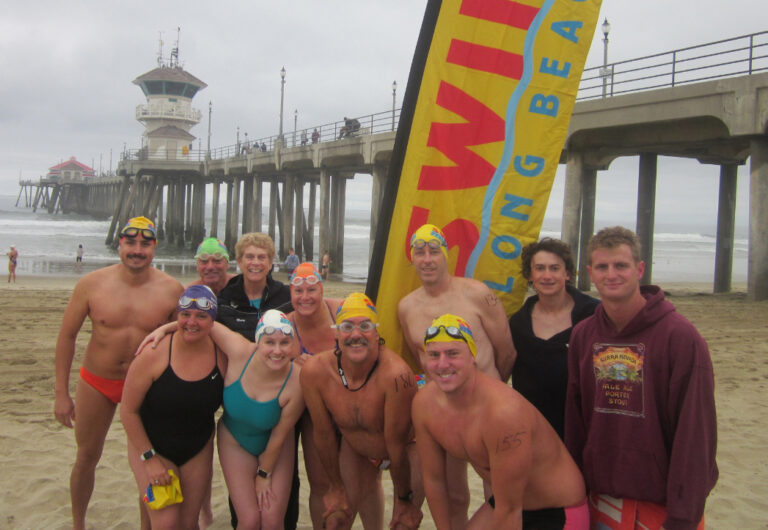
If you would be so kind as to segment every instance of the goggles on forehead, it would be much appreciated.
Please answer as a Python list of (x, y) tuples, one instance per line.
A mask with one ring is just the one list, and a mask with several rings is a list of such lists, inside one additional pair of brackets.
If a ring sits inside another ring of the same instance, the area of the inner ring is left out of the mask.
[(422, 239), (416, 239), (411, 243), (411, 247), (415, 249), (421, 249), (427, 246), (431, 249), (438, 250), (443, 246), (441, 242), (436, 239), (432, 239), (427, 241)]
[(309, 285), (314, 285), (319, 283), (322, 281), (314, 274), (306, 276), (295, 276), (290, 280), (291, 285), (296, 286), (300, 286), (305, 283)]
[(227, 260), (226, 256), (222, 254), (215, 253), (213, 254), (202, 254), (197, 256), (197, 259), (203, 261), (208, 261), (210, 258), (214, 261), (222, 261)]
[(343, 321), (342, 323), (335, 325), (335, 328), (345, 333), (349, 333), (353, 332), (355, 328), (359, 329), (363, 333), (369, 332), (375, 329), (379, 325), (368, 320), (365, 320), (356, 324), (352, 322), (348, 321)]
[(292, 335), (293, 331), (293, 327), (289, 324), (281, 324), (280, 326), (276, 326), (268, 325), (262, 327), (259, 331), (260, 334), (271, 335), (280, 330), (284, 335)]
[(156, 240), (155, 232), (153, 230), (146, 228), (141, 229), (136, 227), (126, 227), (121, 231), (120, 236), (123, 237), (134, 238), (141, 234), (145, 239), (150, 240)]
[(206, 311), (215, 308), (216, 306), (215, 302), (210, 299), (206, 298), (193, 298), (185, 295), (180, 298), (178, 304), (180, 308), (184, 309), (188, 309), (194, 304), (200, 309)]
[(455, 326), (449, 326), (441, 325), (439, 326), (431, 326), (427, 328), (425, 335), (425, 343), (435, 337), (439, 334), (441, 329), (444, 329), (447, 334), (452, 338), (464, 341), (465, 343), (469, 343), (459, 327)]

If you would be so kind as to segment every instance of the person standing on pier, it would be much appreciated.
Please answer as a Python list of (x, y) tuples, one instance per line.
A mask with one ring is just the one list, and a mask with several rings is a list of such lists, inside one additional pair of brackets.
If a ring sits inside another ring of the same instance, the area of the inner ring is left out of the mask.
[[(57, 420), (69, 429), (74, 426), (77, 454), (70, 478), (70, 491), (74, 530), (84, 529), (87, 507), (93, 491), (96, 467), (100, 459), (108, 430), (121, 397), (125, 378), (137, 347), (146, 335), (172, 318), (183, 287), (178, 281), (152, 266), (157, 241), (154, 223), (145, 217), (137, 217), (129, 220), (120, 233), (118, 250), (120, 263), (93, 271), (78, 281), (65, 311), (56, 345), (55, 360), (56, 375), (54, 413)], [(69, 393), (69, 381), (77, 336), (87, 316), (91, 321), (92, 332), (85, 350), (74, 402)]]
[(8, 268), (9, 272), (8, 277), (8, 282), (9, 284), (13, 278), (13, 283), (16, 283), (16, 272), (18, 257), (18, 251), (16, 250), (14, 245), (10, 245), (10, 251), (6, 254), (9, 259), (9, 263)]

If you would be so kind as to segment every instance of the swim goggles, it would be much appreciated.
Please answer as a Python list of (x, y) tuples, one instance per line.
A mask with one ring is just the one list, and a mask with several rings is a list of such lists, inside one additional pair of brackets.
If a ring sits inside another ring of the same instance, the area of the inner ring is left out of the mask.
[(374, 323), (369, 320), (365, 320), (356, 324), (350, 321), (343, 321), (342, 323), (332, 326), (344, 333), (349, 333), (353, 332), (356, 327), (358, 329), (363, 333), (369, 332), (375, 329), (379, 325), (376, 323)]
[(314, 275), (302, 276), (295, 276), (290, 280), (291, 285), (296, 286), (300, 286), (305, 283), (309, 285), (315, 285), (321, 282), (320, 278), (313, 274)]
[(193, 298), (185, 295), (180, 298), (178, 304), (180, 308), (185, 309), (189, 309), (194, 303), (200, 310), (206, 311), (212, 309), (216, 307), (216, 303), (208, 298)]
[(444, 245), (440, 241), (436, 239), (432, 239), (427, 241), (422, 239), (416, 239), (411, 243), (411, 247), (415, 249), (421, 249), (427, 246), (432, 249), (438, 250)]
[(263, 334), (271, 335), (280, 330), (284, 335), (293, 335), (293, 327), (288, 324), (283, 324), (279, 326), (270, 326), (272, 325), (263, 326), (259, 331), (261, 336)]
[(134, 238), (141, 234), (144, 239), (151, 240), (156, 240), (155, 232), (153, 230), (146, 228), (129, 227), (123, 229), (120, 234), (121, 237)]
[(196, 256), (196, 259), (203, 261), (207, 261), (211, 259), (216, 262), (227, 261), (227, 258), (224, 254), (214, 253), (212, 254), (203, 254)]
[(459, 327), (455, 326), (450, 326), (441, 325), (437, 326), (431, 326), (427, 328), (424, 341), (425, 343), (435, 337), (440, 333), (440, 329), (444, 329), (447, 334), (451, 337), (455, 339), (465, 341), (463, 342), (468, 343), (467, 339), (462, 332)]

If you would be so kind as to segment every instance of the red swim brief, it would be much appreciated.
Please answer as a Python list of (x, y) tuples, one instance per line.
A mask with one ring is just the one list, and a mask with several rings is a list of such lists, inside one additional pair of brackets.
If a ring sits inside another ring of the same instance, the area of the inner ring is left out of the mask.
[(121, 400), (122, 393), (125, 381), (124, 379), (106, 379), (91, 373), (81, 366), (80, 373), (81, 379), (102, 394), (114, 404), (118, 404)]

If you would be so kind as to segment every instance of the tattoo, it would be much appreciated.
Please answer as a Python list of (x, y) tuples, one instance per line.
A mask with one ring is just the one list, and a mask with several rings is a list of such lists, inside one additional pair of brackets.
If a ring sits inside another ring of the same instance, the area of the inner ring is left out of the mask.
[(415, 380), (411, 372), (405, 372), (395, 377), (394, 381), (395, 383), (395, 391), (398, 392), (401, 388), (404, 390), (409, 388), (415, 386)]
[(522, 443), (521, 436), (528, 433), (525, 431), (521, 431), (513, 434), (508, 434), (500, 438), (497, 442), (496, 453), (498, 453), (518, 448)]
[(486, 303), (490, 306), (494, 306), (499, 303), (499, 299), (493, 292), (485, 297), (486, 301)]

